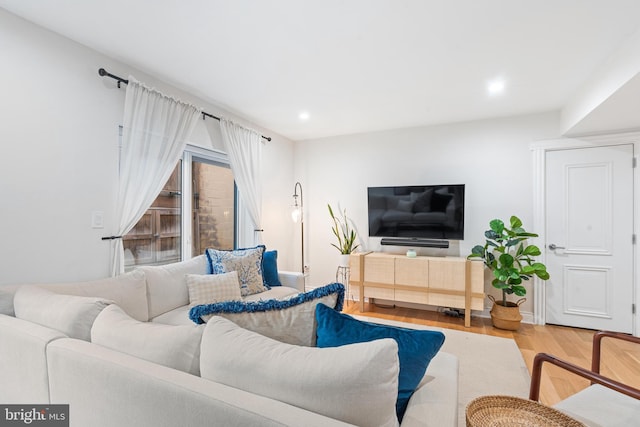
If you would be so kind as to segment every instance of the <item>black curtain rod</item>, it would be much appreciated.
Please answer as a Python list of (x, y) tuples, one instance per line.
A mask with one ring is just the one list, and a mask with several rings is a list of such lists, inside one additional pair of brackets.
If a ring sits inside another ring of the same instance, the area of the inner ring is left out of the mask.
[[(98, 70), (99, 75), (109, 77), (117, 81), (118, 88), (121, 88), (121, 83), (128, 84), (129, 82), (128, 80), (107, 72), (103, 67)], [(206, 116), (220, 121), (220, 117), (215, 116), (209, 113), (202, 111), (203, 120)], [(267, 141), (271, 141), (272, 138), (262, 135), (260, 136)]]

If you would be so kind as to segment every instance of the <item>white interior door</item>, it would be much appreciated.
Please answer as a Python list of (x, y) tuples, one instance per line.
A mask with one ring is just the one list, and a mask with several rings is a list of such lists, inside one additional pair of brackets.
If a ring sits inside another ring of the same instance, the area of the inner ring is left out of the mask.
[(603, 329), (631, 333), (633, 324), (632, 304), (633, 300), (633, 144), (618, 145), (550, 151), (546, 152), (546, 260), (551, 279), (546, 282), (546, 323), (593, 329)]

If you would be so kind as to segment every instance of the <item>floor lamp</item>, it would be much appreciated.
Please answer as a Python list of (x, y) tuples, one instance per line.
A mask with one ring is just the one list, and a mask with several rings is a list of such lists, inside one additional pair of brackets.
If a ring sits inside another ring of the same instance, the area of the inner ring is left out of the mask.
[[(291, 214), (293, 221), (296, 223), (300, 222), (301, 230), (301, 271), (304, 275), (305, 271), (304, 264), (304, 236), (303, 213), (303, 198), (302, 187), (300, 182), (296, 182), (294, 186), (294, 203)], [(300, 197), (300, 203), (298, 203), (298, 197)], [(297, 193), (299, 188), (299, 194)]]

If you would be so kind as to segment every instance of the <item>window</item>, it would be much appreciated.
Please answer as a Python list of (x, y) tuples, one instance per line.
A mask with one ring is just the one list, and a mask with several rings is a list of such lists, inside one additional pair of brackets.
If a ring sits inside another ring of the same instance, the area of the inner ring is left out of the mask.
[(237, 192), (231, 170), (226, 157), (223, 153), (188, 146), (183, 156), (159, 195), (151, 206), (130, 232), (123, 239), (125, 254), (125, 269), (129, 270), (138, 265), (160, 265), (174, 262), (204, 253), (205, 248), (230, 249), (236, 248), (237, 224)]
[(130, 232), (123, 239), (125, 255), (125, 269), (138, 265), (154, 265), (175, 262), (181, 259), (181, 204), (182, 185), (181, 162), (179, 162), (164, 187), (151, 206)]
[(192, 163), (193, 204), (192, 209), (192, 254), (202, 254), (208, 246), (220, 249), (233, 249), (235, 245), (235, 197), (236, 193), (233, 175), (229, 166), (195, 157)]

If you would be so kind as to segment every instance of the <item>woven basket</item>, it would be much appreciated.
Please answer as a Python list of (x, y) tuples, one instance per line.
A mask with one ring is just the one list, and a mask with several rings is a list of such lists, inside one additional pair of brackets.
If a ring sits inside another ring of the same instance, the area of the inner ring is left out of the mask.
[(468, 404), (466, 411), (466, 427), (586, 427), (582, 423), (557, 410), (534, 401), (510, 396), (483, 396), (475, 399)]
[(488, 298), (494, 303), (490, 312), (492, 320), (492, 323), (496, 328), (508, 330), (518, 330), (522, 319), (519, 308), (520, 305), (526, 301), (525, 297), (514, 303), (507, 300), (507, 306), (503, 306), (501, 301), (496, 302), (493, 296), (489, 295)]

